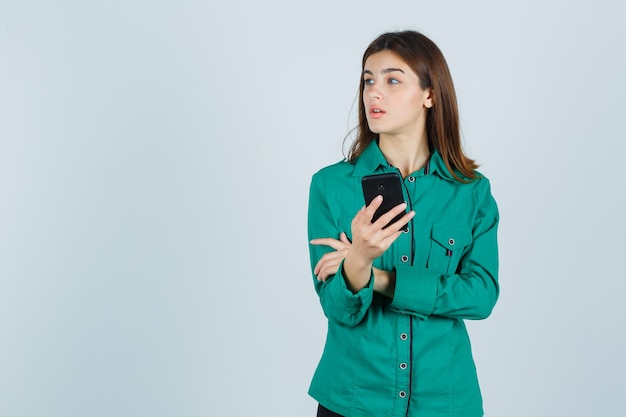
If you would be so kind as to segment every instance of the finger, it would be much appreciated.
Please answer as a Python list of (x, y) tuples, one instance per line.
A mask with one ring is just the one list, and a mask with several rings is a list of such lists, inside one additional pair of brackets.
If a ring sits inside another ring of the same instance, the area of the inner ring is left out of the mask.
[(415, 216), (415, 211), (410, 211), (403, 216), (395, 222), (389, 225), (390, 226), (384, 230), (400, 231), (404, 226), (408, 224), (411, 219)]
[(403, 232), (400, 230), (392, 232), (392, 234), (382, 239), (386, 248), (390, 247), (393, 243)]
[(340, 241), (346, 244), (351, 244), (351, 242), (349, 238), (347, 236), (345, 232), (342, 232), (340, 236)]
[(327, 264), (328, 260), (328, 254), (324, 254), (326, 255), (322, 256), (316, 265), (314, 269), (314, 274), (319, 274), (323, 269), (326, 264)]
[(328, 275), (324, 269), (323, 271), (321, 271), (317, 278), (319, 280), (317, 281), (325, 282), (327, 280), (328, 276)]
[(366, 226), (372, 224), (372, 219), (377, 209), (379, 208), (383, 201), (383, 198), (380, 194), (371, 201), (369, 205), (362, 207), (356, 214), (352, 221), (352, 225), (353, 231), (355, 226), (360, 224)]
[(329, 268), (332, 269), (336, 269), (331, 273), (335, 273), (338, 267), (341, 262), (345, 257), (347, 253), (347, 249), (338, 251), (332, 252), (327, 253), (320, 258), (314, 269), (314, 274), (318, 274), (322, 271)]
[(325, 264), (321, 271), (321, 280), (325, 282), (330, 276), (335, 275), (338, 271), (340, 266), (343, 259), (343, 257), (341, 258), (334, 259)]
[(372, 200), (368, 206), (367, 206), (362, 210), (364, 215), (365, 215), (370, 223), (373, 216), (376, 211), (381, 205), (383, 201), (383, 199), (382, 195), (378, 195)]
[(310, 241), (310, 244), (315, 245), (323, 245), (328, 246), (336, 250), (339, 250), (344, 248), (346, 243), (332, 238), (318, 238)]
[(398, 215), (406, 210), (407, 204), (404, 202), (399, 204), (392, 208), (381, 216), (375, 223), (373, 224), (382, 229), (384, 227)]
[(317, 263), (313, 271), (315, 275), (318, 275), (327, 261), (327, 254), (324, 254)]
[(338, 270), (339, 266), (340, 263), (328, 263), (321, 269), (319, 274), (317, 276), (318, 281), (322, 281), (325, 282), (330, 276), (335, 274)]
[(404, 216), (400, 219), (392, 224), (387, 228), (382, 231), (382, 239), (384, 243), (385, 247), (389, 248), (398, 237), (404, 233), (404, 232), (401, 228), (408, 223), (410, 219), (414, 217), (415, 213), (413, 210)]

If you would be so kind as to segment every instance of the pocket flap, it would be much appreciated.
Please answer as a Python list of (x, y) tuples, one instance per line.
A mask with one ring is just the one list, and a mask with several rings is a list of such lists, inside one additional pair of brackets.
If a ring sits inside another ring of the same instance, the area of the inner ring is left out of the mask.
[(442, 246), (452, 251), (462, 249), (470, 244), (473, 240), (473, 238), (470, 230), (466, 228), (450, 226), (439, 224), (434, 224), (432, 230), (432, 239), (439, 243)]

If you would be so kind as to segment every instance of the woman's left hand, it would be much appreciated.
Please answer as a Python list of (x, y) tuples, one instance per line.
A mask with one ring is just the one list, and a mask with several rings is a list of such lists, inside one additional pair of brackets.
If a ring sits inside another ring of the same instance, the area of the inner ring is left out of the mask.
[(339, 240), (332, 238), (320, 238), (311, 240), (310, 243), (314, 245), (322, 245), (329, 246), (336, 251), (325, 253), (314, 268), (314, 273), (317, 277), (318, 281), (326, 281), (328, 277), (335, 274), (338, 270), (341, 263), (345, 257), (351, 245), (351, 243), (346, 234), (343, 231), (340, 236)]

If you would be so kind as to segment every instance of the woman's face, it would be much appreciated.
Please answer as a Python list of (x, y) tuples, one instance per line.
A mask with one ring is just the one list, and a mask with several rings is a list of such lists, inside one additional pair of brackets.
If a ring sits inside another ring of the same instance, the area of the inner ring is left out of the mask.
[(382, 135), (410, 136), (423, 134), (425, 129), (427, 108), (432, 107), (431, 91), (422, 89), (417, 75), (400, 57), (391, 51), (386, 50), (371, 55), (366, 59), (363, 75), (364, 79), (363, 102), (369, 127), (372, 132)]

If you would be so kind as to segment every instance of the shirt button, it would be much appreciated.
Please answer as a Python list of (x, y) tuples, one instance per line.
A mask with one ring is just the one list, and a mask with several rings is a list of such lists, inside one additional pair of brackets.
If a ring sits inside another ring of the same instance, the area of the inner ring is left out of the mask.
[(411, 176), (409, 177), (408, 178), (409, 182), (413, 182), (415, 181), (415, 177)]
[(405, 228), (407, 229), (403, 229), (403, 233), (408, 233), (409, 231), (409, 227)]
[(454, 246), (455, 242), (456, 241), (452, 238), (450, 238), (448, 242), (450, 246)]
[(401, 368), (399, 369), (405, 370), (407, 368), (407, 364), (405, 363), (400, 363), (399, 367)]
[(403, 333), (400, 335), (400, 339), (404, 341), (405, 339), (406, 341), (408, 337), (406, 333)]
[(399, 394), (400, 398), (405, 398), (406, 396), (406, 392), (404, 391), (400, 391)]
[(401, 258), (402, 262), (407, 262), (409, 258), (408, 257), (407, 255), (403, 255)]

